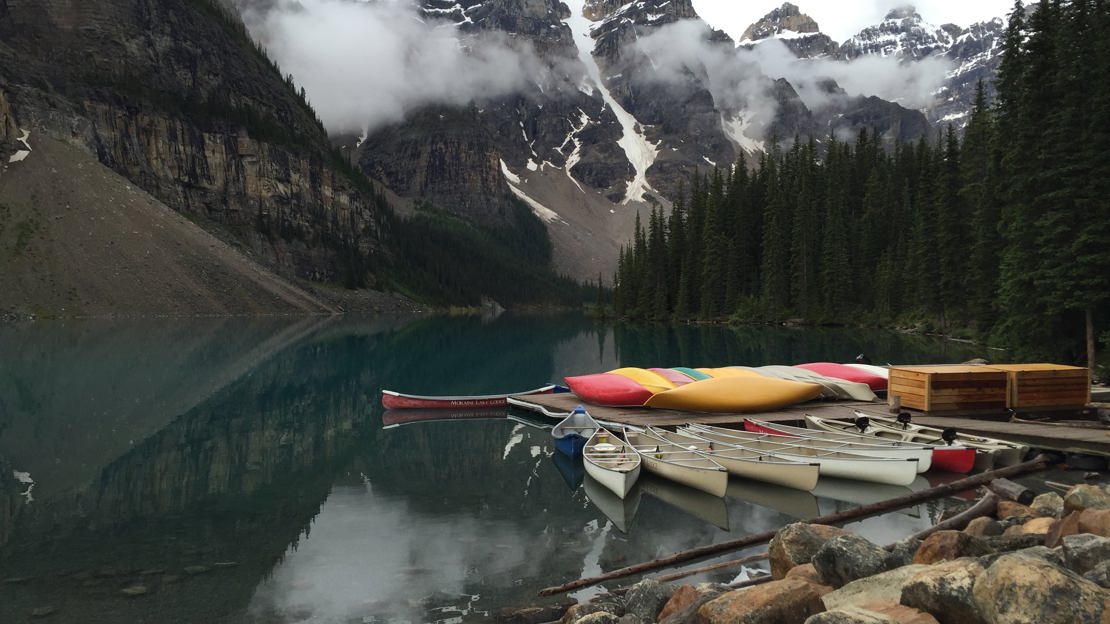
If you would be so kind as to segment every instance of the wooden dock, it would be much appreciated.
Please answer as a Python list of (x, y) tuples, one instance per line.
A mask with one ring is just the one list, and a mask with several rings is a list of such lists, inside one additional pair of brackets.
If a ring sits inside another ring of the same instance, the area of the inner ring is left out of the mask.
[[(856, 410), (867, 414), (892, 417), (886, 402), (816, 401), (787, 407), (773, 412), (756, 413), (707, 413), (645, 408), (588, 406), (590, 413), (598, 420), (641, 427), (649, 425), (665, 427), (693, 423), (740, 427), (744, 418), (751, 417), (766, 421), (802, 425), (806, 413), (823, 418), (849, 420), (854, 419)], [(910, 410), (914, 422), (937, 427), (955, 427), (960, 431), (1020, 442), (1035, 448), (1064, 452), (1110, 457), (1110, 428), (1069, 426), (1064, 424), (1017, 423), (998, 419), (1007, 417), (1007, 413), (954, 416), (932, 416)], [(513, 406), (553, 418), (562, 418), (582, 402), (574, 393), (520, 396), (510, 399)]]

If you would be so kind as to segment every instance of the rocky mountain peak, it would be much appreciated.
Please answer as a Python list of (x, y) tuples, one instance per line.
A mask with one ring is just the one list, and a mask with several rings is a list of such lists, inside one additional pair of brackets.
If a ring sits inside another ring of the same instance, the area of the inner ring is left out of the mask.
[(813, 58), (825, 56), (833, 57), (837, 56), (838, 44), (820, 31), (819, 24), (808, 15), (801, 12), (798, 6), (787, 2), (748, 27), (741, 38), (741, 45), (751, 47), (759, 42), (769, 39), (777, 39), (787, 46), (799, 58)]
[(920, 20), (921, 16), (917, 13), (916, 8), (912, 5), (906, 5), (894, 8), (889, 11), (883, 21), (898, 21), (908, 19), (915, 19)]
[(756, 41), (786, 32), (805, 34), (818, 33), (820, 29), (816, 21), (809, 16), (801, 12), (798, 6), (787, 2), (780, 7), (770, 12), (757, 22), (749, 26), (742, 36), (741, 41)]
[(912, 5), (890, 10), (882, 23), (866, 28), (841, 45), (841, 55), (848, 59), (870, 54), (882, 56), (892, 56), (905, 60), (917, 60), (938, 53), (943, 53), (954, 44), (954, 36), (951, 27), (939, 27), (925, 21)]

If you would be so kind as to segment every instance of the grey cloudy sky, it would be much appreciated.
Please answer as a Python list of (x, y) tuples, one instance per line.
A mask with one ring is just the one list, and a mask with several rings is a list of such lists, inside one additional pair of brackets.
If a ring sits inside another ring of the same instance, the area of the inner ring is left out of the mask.
[[(997, 17), (1006, 18), (1013, 5), (1013, 0), (871, 0), (790, 0), (816, 21), (824, 32), (840, 43), (865, 27), (879, 22), (892, 7), (912, 4), (926, 21), (938, 25), (950, 22), (963, 26)], [(694, 8), (708, 23), (738, 39), (748, 26), (782, 4), (784, 0), (693, 0)]]

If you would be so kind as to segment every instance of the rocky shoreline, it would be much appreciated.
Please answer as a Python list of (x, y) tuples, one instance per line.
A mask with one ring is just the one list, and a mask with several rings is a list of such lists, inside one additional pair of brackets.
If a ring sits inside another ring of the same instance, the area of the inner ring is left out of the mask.
[(586, 603), (503, 611), (496, 619), (501, 624), (534, 624), (557, 621), (561, 624), (893, 624), (1110, 624), (1110, 486), (1083, 484), (1071, 487), (1066, 494), (1044, 493), (1027, 505), (1005, 500), (998, 502), (992, 515), (974, 518), (961, 530), (939, 530), (921, 540), (911, 538), (883, 547), (841, 528), (799, 522), (782, 528), (769, 543), (770, 581), (739, 588), (721, 584), (673, 585), (646, 578), (628, 589), (603, 594)]

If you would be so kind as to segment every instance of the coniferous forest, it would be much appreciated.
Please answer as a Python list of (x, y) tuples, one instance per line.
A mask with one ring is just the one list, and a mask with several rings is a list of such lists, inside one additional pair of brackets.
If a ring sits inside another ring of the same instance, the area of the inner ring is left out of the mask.
[(1110, 3), (1100, 0), (1045, 0), (1027, 10), (1017, 0), (1010, 18), (993, 99), (981, 83), (973, 113), (961, 136), (951, 126), (931, 140), (884, 149), (881, 138), (863, 132), (850, 144), (832, 137), (820, 143), (795, 141), (788, 147), (775, 145), (755, 163), (696, 177), (668, 216), (656, 210), (621, 255), (612, 293), (613, 312), (623, 318), (661, 320), (799, 321), (911, 327), (978, 339), (1010, 349), (1012, 357), (1085, 363), (1096, 342), (1110, 343), (1110, 129), (1110, 37)]

